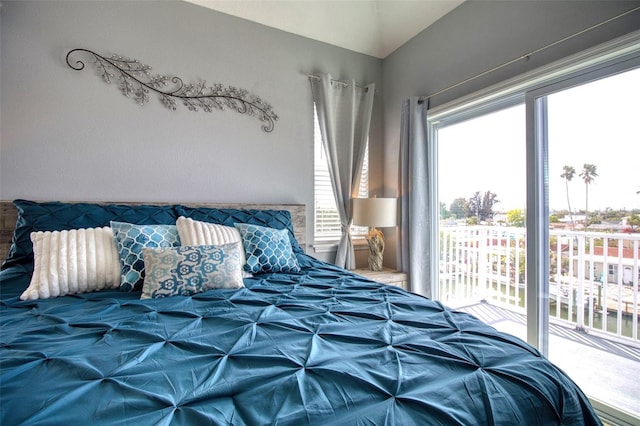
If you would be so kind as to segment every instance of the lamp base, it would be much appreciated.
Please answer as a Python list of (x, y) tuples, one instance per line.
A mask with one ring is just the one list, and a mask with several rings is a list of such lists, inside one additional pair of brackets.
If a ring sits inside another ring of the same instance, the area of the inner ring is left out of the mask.
[(369, 269), (373, 271), (381, 271), (383, 268), (383, 256), (384, 246), (385, 246), (383, 233), (379, 230), (373, 227), (369, 231), (366, 237), (369, 247), (369, 254), (368, 259)]

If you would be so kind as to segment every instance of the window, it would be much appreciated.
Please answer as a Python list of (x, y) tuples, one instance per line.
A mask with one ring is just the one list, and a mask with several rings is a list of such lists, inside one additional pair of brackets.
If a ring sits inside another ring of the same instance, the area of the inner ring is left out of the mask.
[[(441, 236), (439, 298), (447, 304), (463, 306), (474, 299), (489, 300), (497, 299), (518, 307), (524, 314), (525, 244), (525, 211), (526, 196), (525, 147), (525, 111), (523, 99), (515, 99), (522, 101), (513, 105), (495, 105), (495, 110), (479, 116), (438, 128), (438, 189), (441, 221), (440, 232)], [(481, 271), (488, 274), (486, 288), (482, 281), (475, 279)]]
[[(341, 235), (341, 225), (337, 210), (333, 189), (329, 175), (327, 159), (323, 144), (315, 107), (314, 104), (314, 238), (315, 242), (330, 242), (339, 240)], [(369, 152), (367, 143), (363, 165), (358, 195), (359, 199), (368, 197), (369, 178)], [(360, 227), (352, 226), (352, 235), (364, 235), (368, 232), (366, 227)]]
[(429, 111), (428, 118), (435, 186), (431, 214), (439, 219), (439, 238), (433, 239), (430, 261), (436, 283), (432, 296), (451, 306), (476, 315), (500, 330), (517, 336), (537, 347), (582, 387), (604, 418), (616, 423), (637, 423), (640, 413), (633, 380), (609, 380), (610, 366), (620, 366), (621, 371), (640, 371), (640, 357), (625, 356), (640, 347), (640, 282), (633, 273), (619, 274), (625, 266), (640, 264), (640, 234), (627, 226), (624, 218), (640, 216), (640, 199), (637, 160), (640, 150), (637, 143), (640, 89), (640, 34), (634, 34), (548, 67)]

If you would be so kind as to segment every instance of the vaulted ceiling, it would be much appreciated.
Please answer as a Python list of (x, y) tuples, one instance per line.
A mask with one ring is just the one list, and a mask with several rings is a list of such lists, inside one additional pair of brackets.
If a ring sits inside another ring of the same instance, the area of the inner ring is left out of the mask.
[(185, 0), (205, 7), (285, 31), (379, 58), (384, 58), (410, 39), (462, 3), (465, 0)]

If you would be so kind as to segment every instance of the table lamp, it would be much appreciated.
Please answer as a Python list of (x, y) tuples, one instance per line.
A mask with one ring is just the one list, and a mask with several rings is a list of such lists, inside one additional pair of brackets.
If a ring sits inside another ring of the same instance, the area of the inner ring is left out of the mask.
[(369, 255), (368, 259), (369, 269), (373, 271), (381, 271), (383, 266), (384, 237), (382, 232), (375, 228), (391, 227), (395, 227), (397, 223), (397, 198), (352, 198), (353, 206), (353, 224), (359, 226), (366, 226), (370, 227), (369, 231), (366, 237), (369, 247)]

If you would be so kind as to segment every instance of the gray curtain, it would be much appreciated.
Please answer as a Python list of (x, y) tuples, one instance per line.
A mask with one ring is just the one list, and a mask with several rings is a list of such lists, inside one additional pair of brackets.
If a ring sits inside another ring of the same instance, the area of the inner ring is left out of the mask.
[(416, 97), (402, 102), (400, 143), (399, 170), (399, 189), (400, 223), (397, 246), (398, 252), (398, 261), (403, 271), (408, 273), (409, 279), (409, 289), (413, 292), (431, 297), (431, 284), (429, 280), (429, 240), (434, 237), (430, 235), (428, 169), (428, 145), (426, 118), (427, 103), (419, 101)]
[(347, 83), (333, 81), (330, 75), (324, 74), (318, 79), (311, 79), (311, 86), (324, 146), (328, 161), (330, 178), (332, 183), (342, 230), (335, 261), (335, 265), (348, 269), (355, 269), (355, 256), (350, 229), (352, 223), (351, 198), (357, 196), (361, 171), (369, 133), (375, 87), (372, 83), (364, 87), (358, 87), (354, 81)]

